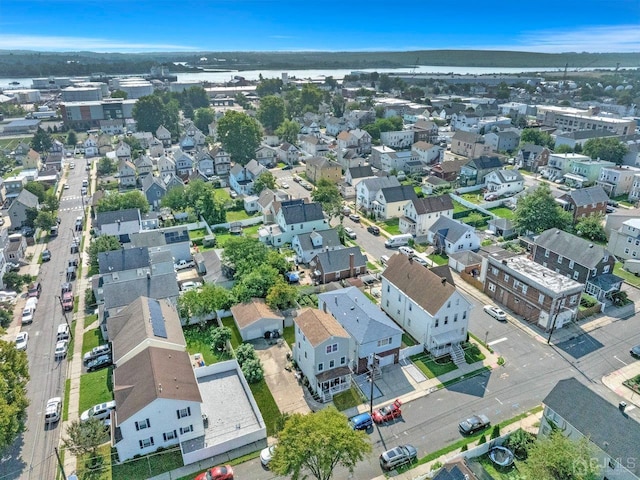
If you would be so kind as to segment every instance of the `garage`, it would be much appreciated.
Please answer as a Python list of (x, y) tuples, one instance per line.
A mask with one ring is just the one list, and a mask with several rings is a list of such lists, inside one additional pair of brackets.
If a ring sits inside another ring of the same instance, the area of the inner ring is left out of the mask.
[(249, 302), (232, 306), (231, 311), (235, 323), (243, 340), (246, 341), (260, 338), (264, 338), (266, 333), (276, 330), (282, 335), (284, 326), (284, 317), (267, 305), (263, 299), (256, 298)]

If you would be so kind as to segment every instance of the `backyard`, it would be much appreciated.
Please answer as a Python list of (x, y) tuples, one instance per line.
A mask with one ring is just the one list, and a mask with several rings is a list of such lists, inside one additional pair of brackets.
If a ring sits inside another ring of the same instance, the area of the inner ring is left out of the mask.
[(379, 225), (387, 232), (391, 235), (397, 235), (401, 234), (399, 227), (399, 218), (392, 218), (387, 220), (378, 222)]
[(624, 279), (624, 281), (636, 287), (640, 287), (640, 278), (634, 274), (623, 269), (623, 262), (616, 262), (613, 273), (618, 276)]
[(508, 208), (504, 207), (495, 207), (487, 210), (491, 211), (490, 212), (498, 216), (499, 217), (506, 219), (511, 220), (514, 218), (514, 211)]
[(207, 365), (213, 364), (233, 358), (232, 354), (226, 351), (218, 352), (214, 352), (211, 348), (211, 331), (215, 326), (210, 323), (203, 326), (197, 325), (191, 325), (183, 327), (183, 331), (187, 346), (187, 352), (191, 355), (198, 353), (202, 355), (202, 357)]
[(125, 480), (147, 478), (158, 475), (183, 466), (182, 456), (179, 446), (167, 450), (152, 454), (136, 459), (129, 460), (123, 463), (112, 465), (112, 480)]
[(113, 366), (99, 371), (83, 374), (80, 378), (79, 412), (86, 410), (97, 404), (113, 400), (112, 385), (112, 376)]

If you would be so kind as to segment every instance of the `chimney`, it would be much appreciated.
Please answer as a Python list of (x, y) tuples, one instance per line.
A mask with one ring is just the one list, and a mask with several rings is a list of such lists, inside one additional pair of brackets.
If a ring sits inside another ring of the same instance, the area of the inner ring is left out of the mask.
[(355, 257), (353, 253), (352, 252), (349, 256), (349, 271), (350, 277), (353, 277), (354, 276), (355, 268)]
[(445, 285), (447, 281), (446, 278), (442, 277), (441, 280), (442, 285)]
[[(327, 313), (327, 309), (326, 302), (323, 302), (323, 309), (324, 313)], [(336, 299), (336, 304), (337, 302), (337, 297)]]

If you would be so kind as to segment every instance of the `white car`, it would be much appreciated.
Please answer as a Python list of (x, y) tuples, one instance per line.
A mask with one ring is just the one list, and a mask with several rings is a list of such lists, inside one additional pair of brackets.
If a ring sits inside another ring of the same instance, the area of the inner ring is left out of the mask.
[(20, 332), (16, 337), (15, 344), (16, 342), (16, 350), (18, 350), (23, 351), (27, 349), (28, 337), (28, 333), (26, 332)]
[(65, 191), (66, 190), (70, 188), (69, 184), (65, 184), (64, 187)]
[(282, 182), (281, 185), (282, 188), (286, 189), (290, 188), (289, 184), (286, 182)]
[(182, 284), (180, 288), (182, 292), (186, 292), (188, 291), (197, 289), (202, 286), (202, 282), (191, 281), (187, 281)]
[(485, 312), (494, 318), (500, 321), (506, 321), (507, 319), (506, 314), (504, 311), (497, 307), (490, 305), (485, 305), (483, 308)]
[(45, 424), (50, 424), (55, 423), (59, 421), (61, 415), (61, 411), (62, 401), (61, 397), (53, 397), (47, 401), (45, 409)]
[(266, 448), (261, 451), (260, 455), (260, 459), (263, 466), (267, 467), (271, 460), (274, 454), (276, 446), (272, 444), (272, 446)]
[(54, 354), (56, 359), (60, 359), (66, 357), (68, 345), (68, 341), (66, 340), (61, 340), (56, 343), (55, 349), (55, 353)]
[(80, 420), (83, 422), (87, 421), (91, 418), (95, 418), (101, 420), (107, 419), (110, 415), (112, 410), (116, 408), (116, 404), (114, 400), (100, 404), (98, 404), (85, 411), (81, 413)]
[(346, 234), (348, 238), (352, 239), (356, 239), (357, 235), (355, 231), (352, 228), (348, 227), (344, 227), (345, 234)]

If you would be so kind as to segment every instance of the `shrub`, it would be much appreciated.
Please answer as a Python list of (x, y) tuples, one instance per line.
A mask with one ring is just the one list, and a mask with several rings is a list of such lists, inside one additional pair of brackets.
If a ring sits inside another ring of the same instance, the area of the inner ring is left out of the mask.
[(431, 465), (430, 470), (433, 471), (440, 469), (443, 465), (442, 462), (438, 461), (436, 461)]
[(463, 452), (468, 450), (468, 444), (464, 444), (461, 448), (460, 451)]
[(505, 364), (505, 360), (501, 355), (499, 358), (498, 356), (497, 363), (499, 366), (503, 366)]
[(483, 434), (479, 439), (477, 445), (480, 445), (486, 443), (486, 436)]
[(251, 359), (247, 359), (241, 367), (241, 369), (248, 383), (250, 384), (260, 382), (264, 377), (264, 371), (262, 366), (260, 362), (256, 357)]
[(500, 426), (495, 424), (492, 430), (490, 438), (492, 439), (492, 440), (497, 438), (500, 437)]
[(583, 294), (580, 301), (580, 305), (585, 308), (590, 308), (596, 305), (597, 301), (595, 298), (589, 295), (585, 294)]
[(246, 343), (242, 343), (244, 344), (239, 345), (235, 351), (237, 361), (241, 367), (248, 360), (257, 358), (254, 347), (250, 344)]

